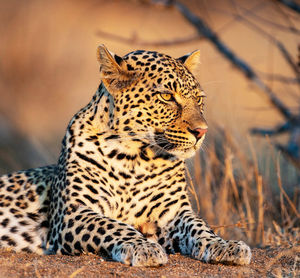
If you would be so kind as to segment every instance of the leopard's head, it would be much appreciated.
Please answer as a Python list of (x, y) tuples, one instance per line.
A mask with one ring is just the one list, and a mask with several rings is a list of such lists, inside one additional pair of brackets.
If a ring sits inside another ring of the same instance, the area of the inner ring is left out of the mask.
[(193, 52), (177, 59), (152, 51), (139, 50), (120, 57), (108, 51), (102, 44), (98, 49), (98, 56), (102, 81), (107, 90), (114, 97), (114, 110), (113, 129), (119, 134), (130, 136), (142, 141), (151, 146), (172, 154), (181, 158), (191, 157), (201, 145), (208, 127), (203, 115), (204, 101), (205, 95), (198, 82), (192, 73), (199, 63), (199, 51)]

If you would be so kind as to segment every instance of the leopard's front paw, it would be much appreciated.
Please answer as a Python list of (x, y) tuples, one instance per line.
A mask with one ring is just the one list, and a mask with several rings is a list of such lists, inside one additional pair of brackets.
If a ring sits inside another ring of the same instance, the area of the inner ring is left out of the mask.
[(244, 265), (248, 265), (250, 262), (252, 254), (249, 246), (242, 241), (237, 241), (231, 240), (227, 241), (221, 240), (217, 241), (207, 245), (205, 249), (198, 253), (196, 257), (201, 260), (206, 262), (219, 263), (231, 264)]
[(128, 265), (137, 266), (159, 266), (167, 263), (168, 259), (167, 255), (162, 246), (154, 242), (146, 241), (135, 243), (126, 243), (128, 242), (123, 243), (121, 247), (117, 249), (114, 258), (115, 259)]

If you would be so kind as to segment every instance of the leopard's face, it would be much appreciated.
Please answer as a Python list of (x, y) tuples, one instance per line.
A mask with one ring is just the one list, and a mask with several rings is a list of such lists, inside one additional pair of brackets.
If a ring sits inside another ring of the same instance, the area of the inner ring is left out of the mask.
[[(124, 136), (132, 136), (136, 139), (147, 143), (162, 150), (182, 158), (186, 158), (192, 156), (201, 145), (204, 139), (207, 129), (207, 125), (203, 116), (204, 100), (205, 95), (198, 82), (187, 67), (192, 67), (195, 62), (191, 59), (198, 59), (198, 53), (185, 56), (181, 58), (177, 59), (156, 52), (144, 51), (136, 51), (126, 55), (122, 58), (114, 55), (115, 66), (119, 67), (117, 75), (112, 78), (108, 78), (106, 68), (102, 69), (103, 75), (107, 78), (102, 79), (109, 92), (113, 95), (115, 105), (113, 127), (120, 134)], [(112, 73), (109, 72), (110, 77)]]

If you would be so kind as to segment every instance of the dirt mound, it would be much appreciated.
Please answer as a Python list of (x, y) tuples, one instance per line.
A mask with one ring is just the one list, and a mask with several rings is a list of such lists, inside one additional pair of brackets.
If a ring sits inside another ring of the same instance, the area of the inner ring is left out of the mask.
[(206, 264), (190, 258), (176, 254), (169, 256), (169, 262), (164, 266), (156, 268), (136, 267), (129, 267), (117, 262), (105, 261), (99, 256), (90, 254), (79, 256), (63, 256), (59, 255), (41, 256), (33, 254), (21, 253), (16, 254), (5, 250), (0, 250), (0, 277), (10, 278), (23, 277), (67, 277), (74, 278), (85, 277), (89, 278), (98, 277), (166, 277), (261, 277), (299, 277), (300, 273), (300, 246), (288, 249), (286, 248), (275, 248), (253, 249), (253, 258), (250, 266), (231, 266), (215, 264)]

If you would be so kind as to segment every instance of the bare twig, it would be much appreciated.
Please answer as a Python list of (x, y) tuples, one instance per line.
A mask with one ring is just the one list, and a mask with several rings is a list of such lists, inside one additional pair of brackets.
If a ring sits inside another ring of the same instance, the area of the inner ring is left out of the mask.
[(247, 226), (253, 225), (256, 223), (253, 221), (242, 221), (244, 222), (238, 221), (237, 223), (231, 224), (217, 225), (219, 226), (211, 225), (210, 227), (215, 230), (222, 228), (230, 228), (234, 227), (243, 228), (247, 228)]
[(291, 0), (275, 0), (277, 1), (283, 5), (284, 5), (294, 11), (300, 13), (300, 5), (299, 5), (295, 2)]
[(259, 72), (259, 75), (263, 78), (268, 80), (277, 81), (282, 83), (291, 84), (296, 84), (300, 82), (300, 80), (297, 78), (289, 77), (278, 74), (269, 73), (263, 72)]
[(193, 42), (198, 41), (202, 38), (198, 34), (194, 35), (184, 38), (180, 38), (169, 40), (149, 41), (145, 41), (141, 39), (136, 35), (138, 34), (134, 34), (129, 38), (121, 36), (111, 33), (100, 30), (99, 29), (96, 33), (98, 36), (107, 38), (116, 41), (127, 44), (133, 44), (137, 46), (146, 47), (166, 47), (176, 45), (180, 45)]
[(277, 40), (276, 44), (278, 48), (281, 52), (295, 73), (297, 74), (298, 78), (300, 78), (300, 70), (296, 63), (295, 64), (292, 58), (292, 57), (285, 47), (281, 42)]
[(258, 15), (254, 13), (250, 10), (246, 9), (242, 7), (241, 8), (242, 10), (247, 12), (247, 14), (255, 19), (260, 21), (264, 23), (274, 27), (278, 29), (280, 29), (286, 32), (291, 32), (297, 34), (299, 34), (300, 32), (299, 28), (298, 30), (295, 26), (286, 26), (282, 25), (275, 21), (271, 21)]
[(286, 11), (283, 7), (278, 1), (275, 6), (276, 9), (285, 20), (291, 28), (294, 28), (295, 26), (292, 20), (291, 19), (291, 13), (287, 12)]
[[(232, 17), (233, 16), (242, 23), (246, 25), (260, 34), (266, 38), (276, 46), (283, 56), (288, 64), (294, 72), (297, 78), (293, 79), (296, 83), (300, 84), (300, 69), (296, 62), (295, 63), (291, 54), (290, 54), (282, 42), (281, 42), (273, 36), (271, 35), (255, 23), (251, 21), (245, 16), (246, 15), (257, 15), (252, 12), (252, 10), (249, 10), (242, 8), (243, 11), (245, 11), (245, 14), (243, 15), (237, 12), (238, 13), (231, 13)], [(281, 77), (278, 79), (281, 81), (286, 81), (284, 82), (291, 81)], [(291, 26), (290, 29), (293, 29), (293, 26)], [(272, 80), (274, 79), (272, 78), (268, 78)]]
[(251, 131), (252, 134), (257, 134), (267, 136), (265, 135), (272, 136), (282, 134), (282, 133), (290, 131), (292, 127), (291, 123), (288, 122), (284, 124), (279, 126), (274, 129), (268, 129), (252, 128)]
[(265, 31), (256, 24), (244, 17), (240, 17), (244, 20), (240, 21), (246, 24), (253, 29), (265, 37), (274, 44), (275, 44), (278, 49), (281, 53), (291, 68), (294, 72), (297, 77), (297, 80), (299, 84), (300, 82), (300, 70), (296, 63), (293, 60), (292, 55), (291, 55), (283, 44), (283, 43), (278, 40)]
[[(287, 26), (280, 24), (277, 22), (271, 21), (266, 18), (262, 17), (258, 15), (254, 12), (254, 8), (248, 9), (239, 6), (239, 9), (241, 9), (241, 13), (240, 14), (233, 12), (224, 11), (223, 9), (216, 7), (210, 8), (214, 11), (221, 14), (227, 14), (225, 15), (230, 16), (233, 18), (230, 22), (225, 25), (226, 27), (231, 23), (237, 20), (237, 21), (242, 20), (247, 16), (252, 18), (263, 23), (276, 28), (277, 29), (282, 30), (286, 32), (292, 32), (290, 33), (300, 34), (300, 30), (293, 26)], [(224, 29), (223, 27), (222, 27), (218, 29), (218, 32)], [(261, 5), (256, 6), (261, 9)]]
[[(249, 27), (265, 37), (275, 45), (281, 53), (289, 65), (295, 73), (297, 77), (297, 81), (300, 85), (300, 70), (296, 63), (293, 60), (292, 56), (288, 51), (284, 45), (280, 41), (253, 22), (249, 20), (246, 16), (244, 16), (239, 13), (231, 13), (234, 17), (242, 23), (247, 25)], [(251, 10), (243, 9), (244, 10), (246, 15), (251, 14), (255, 15), (254, 14)]]

